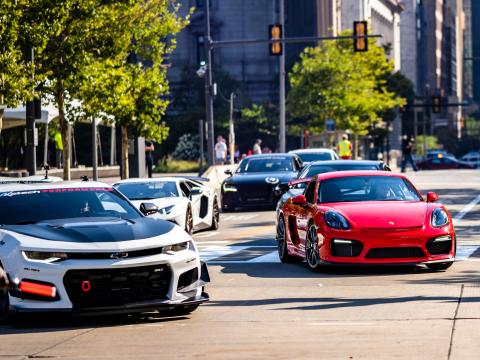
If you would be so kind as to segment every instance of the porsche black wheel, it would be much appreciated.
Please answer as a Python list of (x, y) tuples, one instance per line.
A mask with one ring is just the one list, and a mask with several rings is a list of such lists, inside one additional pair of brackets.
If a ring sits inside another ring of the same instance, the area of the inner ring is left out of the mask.
[(189, 234), (191, 235), (193, 231), (193, 216), (192, 211), (190, 207), (187, 208), (187, 209), (185, 221), (185, 231)]
[(212, 213), (212, 224), (210, 229), (213, 230), (217, 230), (219, 227), (219, 221), (220, 213), (218, 203), (218, 201), (216, 197), (214, 199)]
[(306, 260), (310, 270), (315, 271), (319, 271), (321, 264), (318, 245), (318, 236), (316, 228), (312, 223), (307, 232), (305, 244), (305, 254)]
[(277, 246), (279, 257), (282, 263), (287, 263), (298, 262), (302, 261), (302, 259), (292, 256), (288, 253), (286, 226), (285, 221), (283, 217), (280, 217), (277, 227), (277, 233), (276, 237), (277, 241)]
[(446, 270), (452, 266), (453, 264), (453, 262), (445, 262), (441, 263), (437, 263), (427, 264), (426, 265), (429, 270), (438, 271)]

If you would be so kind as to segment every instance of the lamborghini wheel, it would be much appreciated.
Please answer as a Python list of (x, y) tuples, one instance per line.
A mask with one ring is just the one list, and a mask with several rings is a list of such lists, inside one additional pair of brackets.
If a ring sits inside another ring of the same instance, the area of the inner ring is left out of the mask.
[(190, 207), (188, 207), (187, 210), (185, 220), (185, 231), (189, 234), (191, 235), (193, 231), (193, 216), (192, 211)]
[(212, 220), (210, 229), (213, 230), (218, 230), (219, 226), (219, 221), (220, 213), (218, 203), (218, 201), (216, 197), (214, 199), (212, 213)]

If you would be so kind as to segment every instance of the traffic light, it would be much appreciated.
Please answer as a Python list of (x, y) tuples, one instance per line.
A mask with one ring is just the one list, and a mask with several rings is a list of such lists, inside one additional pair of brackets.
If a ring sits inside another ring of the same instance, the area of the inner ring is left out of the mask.
[(357, 52), (364, 52), (368, 51), (368, 32), (367, 21), (354, 21), (354, 51)]
[[(282, 26), (279, 24), (272, 24), (274, 25), (269, 25), (269, 39), (272, 40), (280, 40), (282, 37)], [(276, 41), (269, 43), (269, 47), (270, 55), (275, 56), (281, 56), (283, 53), (283, 46), (281, 42), (279, 41)]]
[(441, 97), (439, 96), (433, 96), (432, 99), (432, 112), (435, 113), (440, 113), (441, 111)]

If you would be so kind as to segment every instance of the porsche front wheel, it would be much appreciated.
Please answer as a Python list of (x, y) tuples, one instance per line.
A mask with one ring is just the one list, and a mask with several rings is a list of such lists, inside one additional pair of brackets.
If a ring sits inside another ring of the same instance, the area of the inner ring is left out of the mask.
[(310, 270), (315, 271), (319, 271), (321, 264), (318, 245), (318, 236), (316, 227), (312, 223), (307, 232), (305, 243), (305, 254), (306, 260)]
[(279, 257), (282, 263), (287, 263), (298, 262), (302, 260), (295, 257), (291, 256), (288, 252), (286, 233), (286, 226), (284, 218), (280, 217), (277, 227), (277, 245)]

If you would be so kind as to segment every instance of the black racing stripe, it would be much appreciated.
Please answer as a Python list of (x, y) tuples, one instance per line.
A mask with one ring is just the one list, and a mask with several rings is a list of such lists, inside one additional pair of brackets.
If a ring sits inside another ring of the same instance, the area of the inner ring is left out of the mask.
[(118, 242), (145, 239), (165, 234), (171, 231), (175, 225), (170, 222), (157, 219), (147, 218), (139, 218), (132, 221), (127, 221), (116, 218), (77, 218), (75, 219), (68, 219), (47, 221), (30, 225), (11, 225), (3, 227), (3, 229), (29, 236), (54, 241), (84, 243), (99, 242), (103, 243), (110, 242)]

